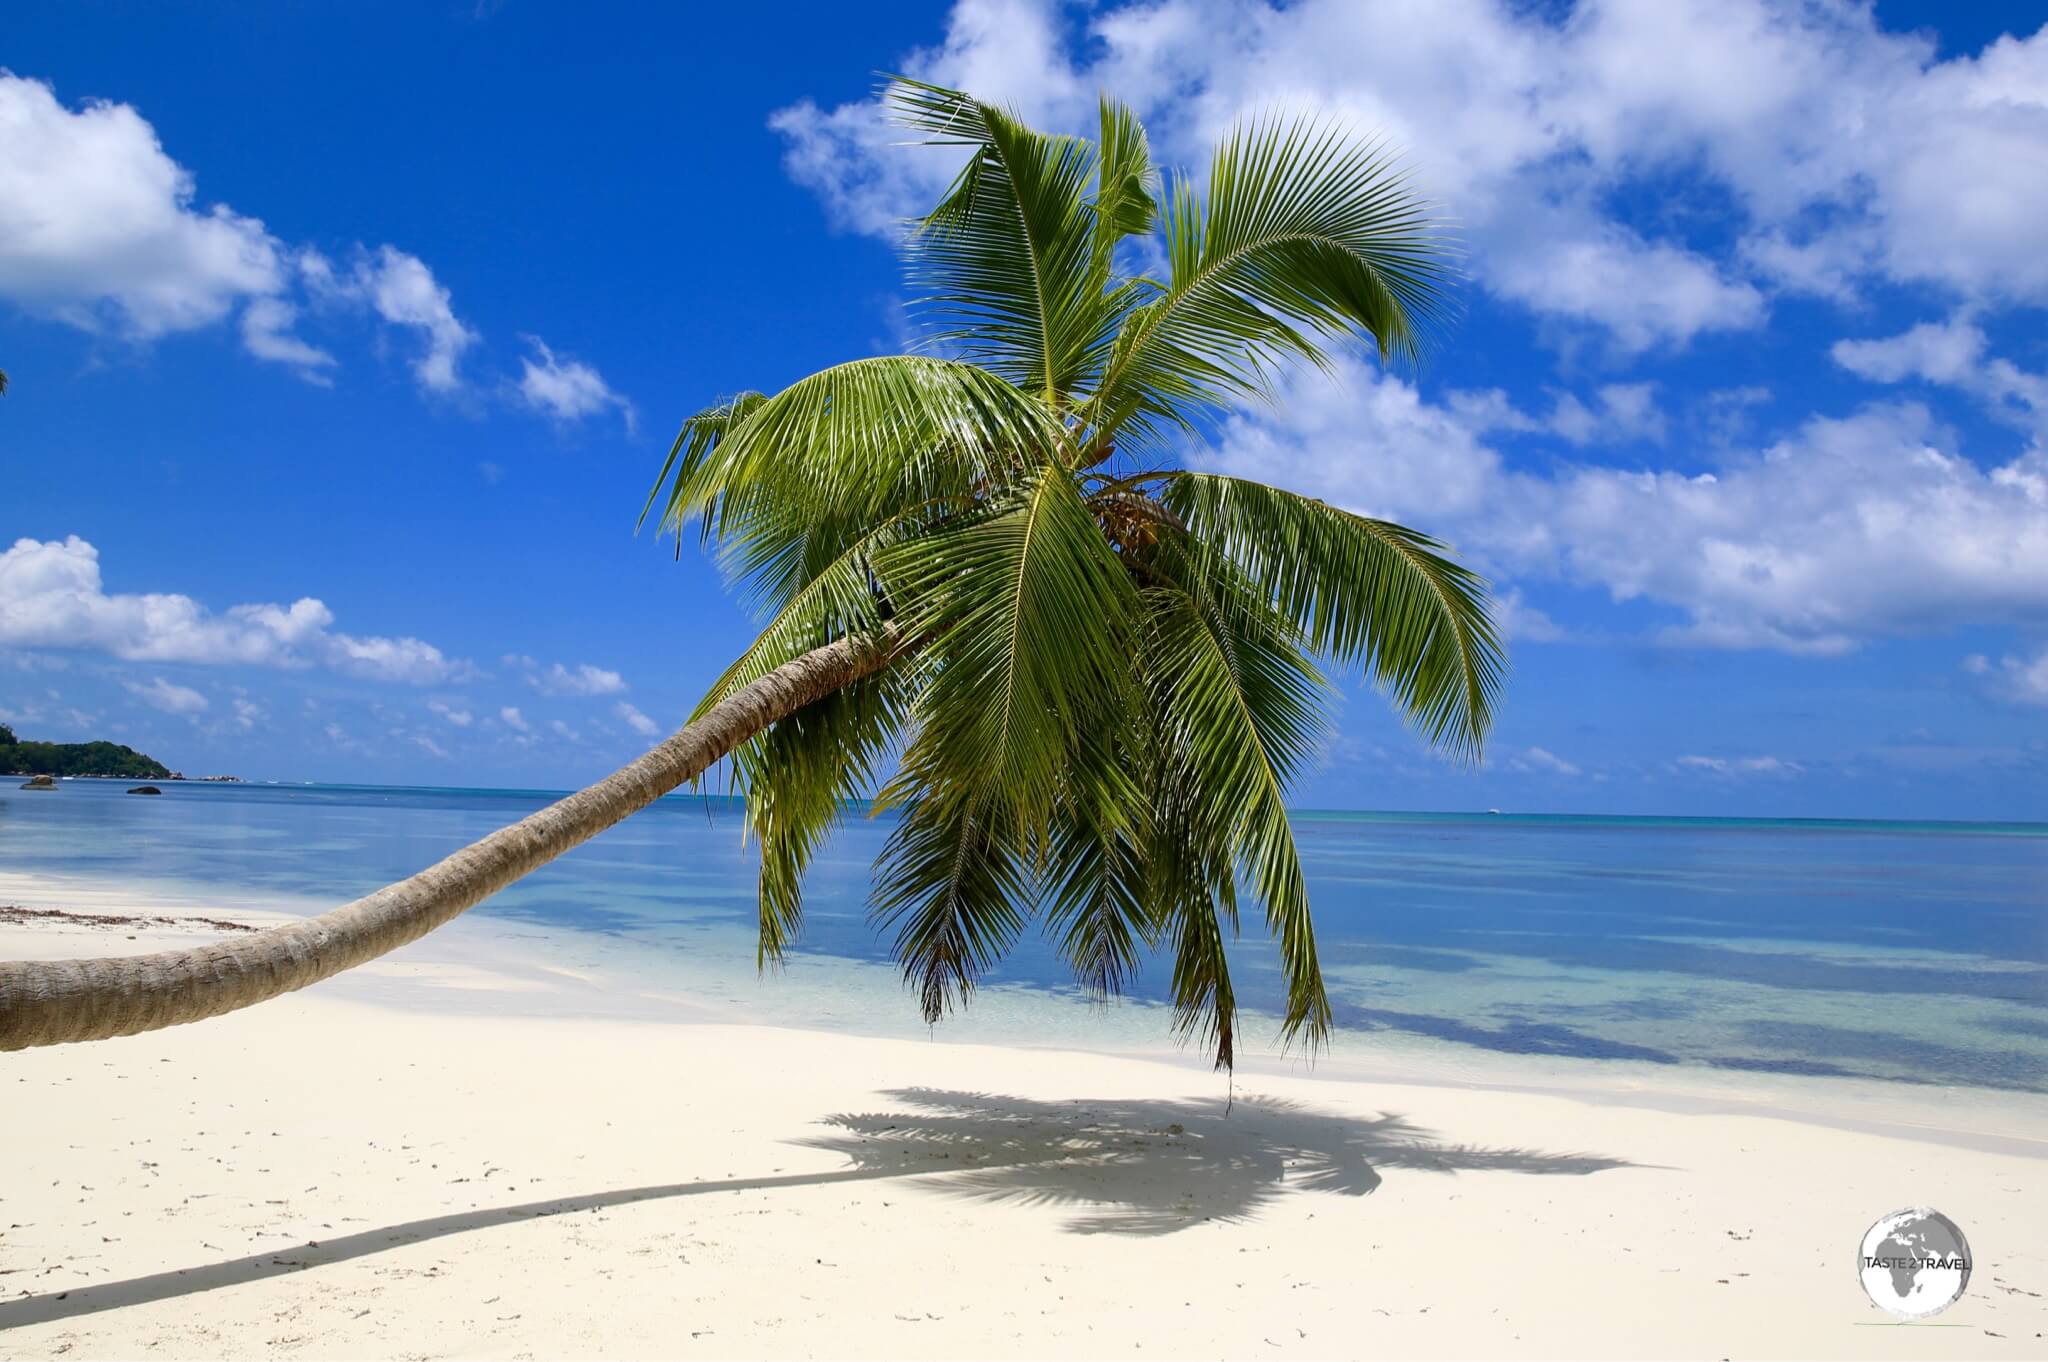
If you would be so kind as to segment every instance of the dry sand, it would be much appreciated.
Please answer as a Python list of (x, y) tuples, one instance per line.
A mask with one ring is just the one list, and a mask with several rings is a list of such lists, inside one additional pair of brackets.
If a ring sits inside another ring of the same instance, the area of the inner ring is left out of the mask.
[[(0, 1056), (0, 1357), (1094, 1357), (2044, 1357), (2048, 1346), (2048, 1103), (1910, 1088), (1833, 1107), (1821, 1082), (1804, 1112), (1669, 1080), (1612, 1084), (1591, 1064), (1575, 1085), (1504, 1066), (1487, 1082), (1434, 1083), (1429, 1073), (1240, 1076), (1234, 1108), (1200, 1063), (634, 1017), (619, 988), (531, 957), (534, 942), (463, 922), (371, 970), (217, 1021), (131, 1039)], [(1978, 1263), (1968, 1295), (1931, 1325), (1894, 1327), (1861, 1296), (1852, 1259), (1861, 1232), (1883, 1212), (1931, 1203), (1964, 1226)], [(54, 956), (152, 948), (209, 931), (159, 923), (99, 928), (41, 920), (0, 925), (0, 954)], [(117, 909), (73, 895), (66, 908)]]

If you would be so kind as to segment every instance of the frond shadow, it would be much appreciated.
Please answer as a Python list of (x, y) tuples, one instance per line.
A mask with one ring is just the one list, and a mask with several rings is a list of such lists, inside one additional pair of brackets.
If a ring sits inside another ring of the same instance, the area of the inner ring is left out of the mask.
[(1076, 1207), (1066, 1228), (1078, 1233), (1166, 1234), (1208, 1221), (1247, 1221), (1290, 1190), (1363, 1198), (1381, 1186), (1383, 1168), (1437, 1172), (1494, 1171), (1577, 1176), (1627, 1165), (1626, 1161), (1594, 1155), (1444, 1142), (1398, 1114), (1358, 1120), (1280, 1098), (1240, 1097), (1229, 1110), (1220, 1100), (1082, 1100), (1047, 1102), (992, 1094), (919, 1088), (885, 1092), (904, 1110), (841, 1114), (826, 1119), (839, 1133), (797, 1140), (801, 1146), (840, 1153), (858, 1167), (904, 1175), (946, 1172), (924, 1184), (940, 1194), (1016, 1205)]

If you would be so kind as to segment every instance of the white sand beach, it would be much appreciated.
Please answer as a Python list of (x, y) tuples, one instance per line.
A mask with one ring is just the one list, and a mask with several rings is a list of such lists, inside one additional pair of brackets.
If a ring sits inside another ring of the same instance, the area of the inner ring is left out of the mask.
[[(2048, 1348), (2048, 1102), (1902, 1085), (1834, 1102), (1827, 1080), (1790, 1091), (1511, 1063), (1446, 1082), (1409, 1060), (1239, 1074), (1235, 1101), (1199, 1060), (828, 1033), (715, 1020), (635, 985), (551, 963), (540, 938), (477, 919), (349, 976), (227, 1018), (136, 1038), (0, 1056), (0, 1357), (1483, 1357), (2043, 1357)], [(1852, 1262), (1860, 1234), (1882, 1213), (1930, 1203), (1964, 1226), (1978, 1265), (1967, 1295), (1930, 1325), (1895, 1326), (1862, 1297)], [(0, 954), (55, 957), (191, 942), (212, 928), (35, 921), (0, 924)], [(99, 913), (180, 909), (11, 876), (0, 902)]]

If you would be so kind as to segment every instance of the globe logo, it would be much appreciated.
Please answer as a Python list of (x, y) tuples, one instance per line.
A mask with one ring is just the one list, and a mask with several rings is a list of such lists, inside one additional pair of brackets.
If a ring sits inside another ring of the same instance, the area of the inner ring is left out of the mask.
[(1878, 1220), (1861, 1239), (1858, 1260), (1858, 1278), (1872, 1302), (1892, 1315), (1907, 1320), (1927, 1319), (1948, 1307), (1964, 1294), (1972, 1268), (1968, 1243), (1956, 1223), (1928, 1207), (1901, 1209)]

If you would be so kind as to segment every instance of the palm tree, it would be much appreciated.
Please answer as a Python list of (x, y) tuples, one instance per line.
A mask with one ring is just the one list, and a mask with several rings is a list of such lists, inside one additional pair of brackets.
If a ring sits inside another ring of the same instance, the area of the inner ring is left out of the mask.
[(1440, 231), (1384, 155), (1316, 121), (1253, 121), (1218, 146), (1203, 179), (1156, 174), (1142, 127), (1126, 107), (1104, 100), (1098, 141), (1033, 132), (1012, 115), (953, 90), (897, 79), (886, 96), (899, 122), (968, 156), (942, 202), (907, 234), (906, 256), (929, 346), (825, 369), (773, 395), (745, 392), (686, 421), (642, 515), (679, 534), (696, 529), (769, 617), (757, 640), (718, 680), (687, 727), (618, 773), (406, 880), (322, 917), (194, 951), (95, 961), (0, 965), (0, 1049), (128, 1033), (217, 1014), (304, 985), (412, 940), (726, 757), (760, 846), (760, 962), (776, 961), (799, 931), (804, 867), (851, 799), (867, 794), (900, 817), (878, 863), (871, 903), (929, 1020), (961, 1004), (1037, 913), (1085, 989), (1104, 997), (1121, 992), (1149, 947), (1169, 951), (1177, 1026), (1233, 1063), (1238, 1011), (1225, 952), (1249, 896), (1277, 939), (1285, 982), (1284, 1035), (1314, 1045), (1331, 1024), (1303, 875), (1285, 812), (1285, 790), (1326, 739), (1334, 669), (1362, 670), (1432, 743), (1476, 755), (1504, 667), (1482, 582), (1421, 533), (1271, 487), (1177, 464), (1235, 403), (1270, 399), (1289, 365), (1327, 364), (1336, 346), (1368, 337), (1381, 359), (1414, 358), (1444, 308), (1449, 271)]

